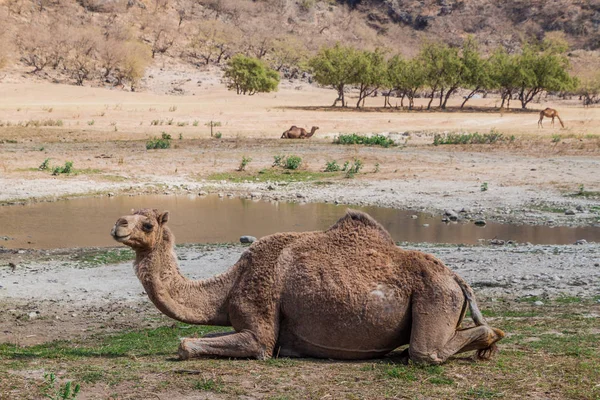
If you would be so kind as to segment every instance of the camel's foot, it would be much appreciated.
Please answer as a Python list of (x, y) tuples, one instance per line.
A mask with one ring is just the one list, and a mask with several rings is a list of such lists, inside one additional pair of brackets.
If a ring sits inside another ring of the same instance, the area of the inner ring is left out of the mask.
[(489, 360), (498, 352), (498, 348), (496, 342), (503, 338), (505, 334), (502, 330), (495, 328), (491, 328), (495, 335), (493, 342), (489, 346), (482, 349), (477, 350), (476, 354), (477, 360)]
[(180, 344), (178, 350), (178, 355), (180, 360), (187, 360), (193, 357), (193, 353), (192, 350), (186, 342), (188, 339), (183, 338), (180, 342)]

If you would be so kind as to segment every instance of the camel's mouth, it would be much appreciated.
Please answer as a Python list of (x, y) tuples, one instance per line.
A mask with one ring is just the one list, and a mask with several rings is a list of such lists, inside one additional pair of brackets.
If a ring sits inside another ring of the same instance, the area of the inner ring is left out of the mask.
[(119, 236), (115, 233), (114, 235), (113, 233), (113, 237), (116, 241), (121, 242), (123, 242), (127, 240), (130, 236), (130, 234), (125, 235), (123, 236)]

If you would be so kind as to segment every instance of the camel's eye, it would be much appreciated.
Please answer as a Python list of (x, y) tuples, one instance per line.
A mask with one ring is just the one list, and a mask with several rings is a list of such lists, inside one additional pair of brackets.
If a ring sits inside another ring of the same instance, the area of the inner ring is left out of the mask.
[(150, 223), (144, 223), (142, 227), (143, 230), (149, 232), (153, 229), (153, 225)]

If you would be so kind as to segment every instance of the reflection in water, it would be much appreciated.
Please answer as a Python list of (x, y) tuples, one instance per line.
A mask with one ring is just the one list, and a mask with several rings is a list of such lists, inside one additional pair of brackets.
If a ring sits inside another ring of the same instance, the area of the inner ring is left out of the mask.
[[(325, 229), (343, 215), (347, 206), (318, 203), (299, 204), (295, 203), (254, 201), (236, 198), (231, 199), (214, 197), (147, 195), (149, 196), (88, 198), (20, 206), (0, 206), (0, 237), (7, 236), (15, 239), (1, 242), (7, 248), (46, 248), (104, 246), (117, 245), (108, 234), (118, 217), (129, 213), (132, 208), (156, 208), (171, 211), (169, 225), (179, 243), (236, 242), (241, 235), (263, 236), (282, 231), (307, 231)], [(421, 214), (415, 219), (410, 217), (416, 213), (386, 208), (372, 207), (353, 207), (369, 213), (388, 230), (396, 241), (476, 244), (478, 239), (490, 239), (495, 238), (540, 244), (570, 244), (579, 239), (598, 242), (600, 238), (600, 228), (590, 227), (576, 228), (537, 226), (525, 226), (489, 223), (483, 228), (470, 223), (442, 223), (440, 217)]]

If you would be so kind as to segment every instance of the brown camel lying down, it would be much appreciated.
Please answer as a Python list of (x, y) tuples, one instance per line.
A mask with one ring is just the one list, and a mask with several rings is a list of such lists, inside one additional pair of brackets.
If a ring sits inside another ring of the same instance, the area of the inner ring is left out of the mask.
[[(479, 358), (490, 358), (504, 333), (486, 324), (476, 304), (473, 292), (466, 282), (433, 256), (416, 251), (398, 249), (387, 231), (367, 214), (351, 210), (328, 230), (302, 233), (278, 233), (263, 238), (251, 245), (227, 272), (207, 280), (191, 281), (180, 274), (174, 249), (174, 237), (167, 226), (168, 212), (144, 209), (118, 219), (111, 233), (116, 240), (133, 248), (136, 253), (135, 270), (150, 299), (161, 312), (174, 319), (192, 324), (232, 326), (235, 331), (220, 336), (182, 339), (179, 350), (180, 359), (209, 356), (269, 358), (274, 355), (342, 359), (364, 359), (380, 357), (402, 345), (409, 344), (402, 356), (423, 363), (440, 363), (457, 353), (476, 350)], [(468, 306), (476, 326), (460, 328)]]

